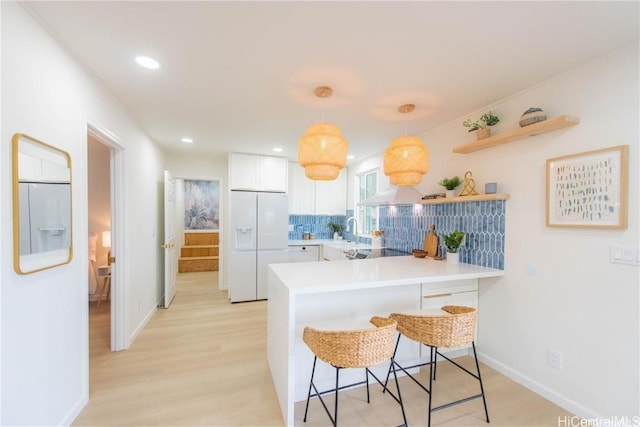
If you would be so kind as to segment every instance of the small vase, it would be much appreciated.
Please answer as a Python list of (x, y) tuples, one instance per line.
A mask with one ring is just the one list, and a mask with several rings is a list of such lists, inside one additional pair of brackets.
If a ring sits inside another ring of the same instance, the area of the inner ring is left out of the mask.
[(446, 198), (451, 198), (456, 197), (456, 191), (455, 189), (453, 190), (446, 190)]
[(459, 253), (457, 253), (447, 252), (446, 259), (447, 262), (450, 263), (455, 264), (459, 264)]
[(476, 132), (477, 140), (485, 139), (485, 138), (489, 137), (491, 133), (491, 129), (488, 127), (487, 127), (483, 129), (480, 129)]
[(333, 237), (334, 240), (339, 240), (339, 234), (338, 232), (334, 232)]

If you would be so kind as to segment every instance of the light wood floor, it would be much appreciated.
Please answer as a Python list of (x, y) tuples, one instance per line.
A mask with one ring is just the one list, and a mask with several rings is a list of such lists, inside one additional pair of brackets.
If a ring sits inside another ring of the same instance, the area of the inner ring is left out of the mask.
[[(226, 293), (217, 290), (217, 272), (179, 274), (177, 295), (169, 310), (159, 309), (128, 351), (113, 353), (109, 351), (109, 304), (102, 303), (100, 307), (90, 306), (90, 401), (73, 424), (80, 426), (158, 426), (279, 426), (283, 424), (266, 359), (266, 302), (229, 304)], [(558, 418), (570, 414), (482, 364), (482, 369), (492, 426), (558, 426)], [(398, 405), (374, 386), (372, 390), (372, 403), (367, 406), (364, 388), (340, 393), (340, 425), (347, 426), (399, 425), (402, 420)], [(433, 426), (486, 426), (481, 401), (477, 400), (434, 413), (432, 420)], [(443, 363), (439, 367), (437, 385), (434, 390), (434, 401), (460, 393), (474, 393), (477, 383)], [(426, 426), (426, 395), (404, 377), (400, 383), (410, 426)], [(302, 422), (304, 402), (296, 404), (296, 425), (313, 427), (330, 425), (318, 400), (312, 400), (307, 423)], [(463, 363), (473, 363), (470, 358)]]

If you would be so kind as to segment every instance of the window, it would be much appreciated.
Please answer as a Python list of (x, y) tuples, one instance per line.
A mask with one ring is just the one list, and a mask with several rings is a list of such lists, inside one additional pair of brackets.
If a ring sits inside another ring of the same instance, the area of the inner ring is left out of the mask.
[(358, 203), (376, 194), (377, 193), (378, 169), (357, 175), (358, 187), (356, 206), (356, 217), (357, 217), (362, 230), (362, 234), (369, 235), (371, 231), (377, 229), (378, 225), (378, 206), (359, 206)]

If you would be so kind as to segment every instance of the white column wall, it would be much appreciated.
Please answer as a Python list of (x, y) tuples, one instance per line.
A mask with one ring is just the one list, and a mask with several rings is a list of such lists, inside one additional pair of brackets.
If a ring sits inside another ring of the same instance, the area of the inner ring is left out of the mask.
[[(2, 34), (1, 47), (1, 112), (0, 189), (3, 195), (0, 205), (0, 258), (1, 368), (0, 425), (69, 425), (88, 401), (87, 206), (87, 123), (109, 131), (124, 143), (125, 206), (124, 237), (124, 247), (128, 258), (118, 260), (126, 281), (125, 300), (126, 334), (131, 339), (156, 308), (160, 265), (158, 256), (159, 190), (162, 180), (162, 153), (138, 127), (125, 110), (67, 55), (65, 51), (39, 26), (19, 2), (4, 2), (0, 5)], [(24, 276), (17, 275), (12, 268), (11, 169), (11, 136), (17, 132), (26, 133), (69, 152), (72, 162), (73, 261), (67, 265)]]

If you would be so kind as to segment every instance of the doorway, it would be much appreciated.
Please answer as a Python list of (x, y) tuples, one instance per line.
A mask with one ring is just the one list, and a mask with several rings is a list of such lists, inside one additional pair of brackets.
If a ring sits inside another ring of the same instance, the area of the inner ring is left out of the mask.
[[(125, 248), (120, 244), (122, 229), (118, 224), (123, 224), (123, 156), (124, 146), (118, 138), (109, 132), (87, 123), (87, 176), (88, 210), (87, 214), (89, 239), (89, 317), (90, 353), (94, 350), (90, 347), (94, 338), (100, 343), (98, 348), (105, 348), (109, 351), (117, 351), (129, 348), (125, 325), (126, 301), (124, 290), (125, 286), (122, 262), (117, 263), (118, 256), (126, 260)], [(97, 336), (93, 337), (91, 319), (93, 312), (100, 313), (100, 327), (95, 328)], [(93, 287), (91, 275), (95, 273), (95, 287)]]
[(112, 230), (111, 209), (111, 148), (89, 132), (87, 138), (87, 187), (89, 250), (88, 282), (89, 286), (89, 344), (90, 358), (102, 353), (111, 351), (111, 289), (112, 285), (111, 270), (111, 234)]
[(197, 273), (214, 278), (215, 286), (219, 286), (218, 276), (222, 268), (222, 241), (221, 237), (223, 208), (222, 201), (222, 179), (213, 177), (176, 177), (175, 194), (176, 219), (174, 228), (179, 244), (179, 256), (177, 266), (178, 274), (184, 278), (184, 274)]

